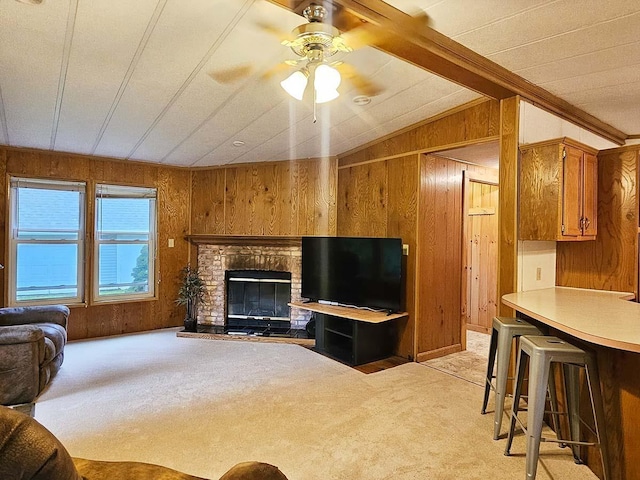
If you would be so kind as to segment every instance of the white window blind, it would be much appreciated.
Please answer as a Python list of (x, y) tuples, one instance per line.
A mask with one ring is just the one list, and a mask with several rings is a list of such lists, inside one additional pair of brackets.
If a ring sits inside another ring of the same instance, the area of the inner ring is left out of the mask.
[(95, 271), (93, 292), (95, 301), (117, 301), (154, 297), (156, 234), (156, 188), (98, 184), (96, 188), (95, 243), (94, 260)]
[(8, 267), (9, 289), (9, 302), (12, 305), (49, 303), (53, 301), (61, 303), (78, 303), (83, 301), (83, 290), (84, 278), (83, 269), (85, 226), (84, 218), (85, 192), (85, 184), (81, 182), (70, 182), (12, 177), (10, 181), (10, 205), (9, 220), (10, 226)]

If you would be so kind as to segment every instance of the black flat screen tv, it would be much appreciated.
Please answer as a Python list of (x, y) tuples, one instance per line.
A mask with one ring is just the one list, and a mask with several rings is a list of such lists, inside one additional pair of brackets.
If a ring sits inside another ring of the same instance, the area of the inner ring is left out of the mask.
[(404, 310), (404, 280), (402, 260), (402, 242), (400, 238), (328, 237), (302, 237), (302, 277), (301, 296), (312, 301), (324, 301), (353, 306), (368, 307), (396, 312)]

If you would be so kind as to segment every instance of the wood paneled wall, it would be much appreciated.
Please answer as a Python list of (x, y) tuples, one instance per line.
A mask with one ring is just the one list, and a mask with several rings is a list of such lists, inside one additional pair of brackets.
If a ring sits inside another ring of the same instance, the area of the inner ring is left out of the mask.
[[(600, 377), (603, 390), (603, 396), (611, 472), (610, 478), (617, 479), (636, 480), (640, 479), (640, 430), (638, 426), (640, 422), (640, 382), (638, 382), (638, 371), (640, 371), (640, 354), (601, 347), (597, 347), (596, 352)], [(588, 448), (587, 465), (602, 479), (599, 453), (593, 448)], [(587, 398), (582, 403), (587, 406), (589, 405)], [(583, 397), (587, 397), (585, 390)]]
[[(127, 185), (156, 187), (158, 191), (158, 269), (157, 300), (81, 306), (72, 306), (68, 332), (70, 340), (141, 331), (181, 325), (183, 320), (184, 310), (174, 304), (179, 282), (179, 271), (187, 262), (189, 246), (184, 236), (188, 233), (190, 176), (189, 170), (155, 165), (44, 151), (0, 147), (0, 176), (3, 188), (0, 194), (0, 209), (6, 213), (7, 176), (22, 176), (87, 182), (87, 236), (90, 241), (94, 216), (94, 203), (91, 193), (96, 183), (105, 182)], [(87, 272), (85, 280), (85, 291), (90, 292), (92, 248), (90, 244), (87, 250)], [(3, 229), (2, 241), (3, 247), (7, 234), (5, 217), (3, 213), (1, 222)], [(173, 238), (175, 243), (173, 248), (168, 247), (168, 238)], [(1, 248), (0, 253), (3, 263), (7, 248)]]
[(417, 245), (417, 201), (419, 186), (419, 156), (415, 154), (390, 160), (370, 163), (340, 169), (338, 179), (338, 236), (400, 237), (409, 248), (409, 254), (405, 258), (406, 286), (406, 309), (409, 314), (409, 318), (398, 320), (401, 324), (399, 342), (396, 350), (397, 354), (406, 358), (414, 358), (414, 338), (416, 257)]
[(290, 161), (197, 170), (192, 171), (191, 220), (191, 234), (265, 235), (336, 235), (336, 205), (337, 159), (325, 159)]
[[(518, 210), (518, 158), (520, 109), (519, 111), (520, 97), (514, 97), (500, 101), (500, 151), (499, 184), (500, 189), (499, 200), (499, 233), (498, 256), (499, 260), (498, 279), (498, 300), (506, 294), (516, 292), (517, 288), (517, 268)], [(498, 310), (499, 314), (505, 316), (512, 316), (516, 313), (511, 308), (506, 306), (499, 301)]]
[(481, 176), (491, 176), (492, 170), (484, 167), (462, 163), (433, 155), (426, 155), (421, 157), (418, 229), (417, 295), (418, 299), (416, 334), (417, 360), (422, 361), (463, 350), (466, 341), (462, 336), (465, 327), (463, 323), (462, 300), (463, 265), (462, 259), (463, 239), (462, 231), (463, 181), (463, 171), (467, 170)]
[(427, 120), (423, 123), (371, 143), (364, 148), (360, 148), (341, 157), (339, 165), (345, 166), (403, 154), (430, 151), (446, 146), (494, 137), (499, 134), (500, 105), (498, 101), (492, 100), (480, 100), (444, 113), (436, 118)]
[[(443, 159), (439, 167), (427, 161), (420, 152), (449, 148), (455, 145), (485, 141), (499, 134), (500, 105), (496, 100), (484, 100), (456, 109), (350, 152), (339, 159), (337, 235), (401, 237), (408, 246), (406, 298), (409, 317), (401, 327), (400, 339), (396, 353), (401, 356), (421, 360), (447, 354), (450, 346), (454, 352), (461, 349), (461, 252), (462, 170), (475, 167)], [(439, 288), (445, 283), (458, 293), (456, 297), (449, 291), (434, 293), (425, 279), (433, 261), (456, 263), (457, 277), (449, 280), (454, 270), (439, 264)], [(457, 246), (446, 245), (444, 224), (456, 223)], [(443, 206), (436, 211), (433, 207), (436, 195)], [(451, 199), (453, 210), (445, 210), (444, 203)], [(458, 249), (451, 257), (448, 249)], [(445, 322), (442, 312), (447, 309)]]
[(556, 281), (557, 285), (597, 289), (635, 292), (638, 297), (638, 224), (639, 204), (637, 183), (640, 151), (640, 146), (601, 151), (598, 155), (598, 234), (595, 241), (579, 242), (557, 242)]

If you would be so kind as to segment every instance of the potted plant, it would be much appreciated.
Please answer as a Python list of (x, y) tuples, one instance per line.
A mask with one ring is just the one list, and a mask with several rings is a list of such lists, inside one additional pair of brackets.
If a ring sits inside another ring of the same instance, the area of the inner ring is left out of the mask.
[(206, 291), (206, 287), (203, 280), (199, 275), (198, 270), (188, 265), (181, 270), (181, 284), (178, 293), (177, 299), (175, 301), (177, 305), (186, 305), (186, 315), (184, 321), (185, 331), (192, 332), (197, 331), (197, 311), (198, 303), (204, 299), (204, 295)]

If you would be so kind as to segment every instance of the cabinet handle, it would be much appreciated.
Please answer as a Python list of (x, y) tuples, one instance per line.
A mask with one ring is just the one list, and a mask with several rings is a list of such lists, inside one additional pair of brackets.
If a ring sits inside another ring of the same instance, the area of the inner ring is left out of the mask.
[(581, 232), (584, 231), (585, 219), (586, 218), (582, 217), (579, 220), (579, 229)]
[(587, 218), (585, 218), (584, 221), (584, 230), (587, 230), (589, 228), (590, 224), (590, 220)]

